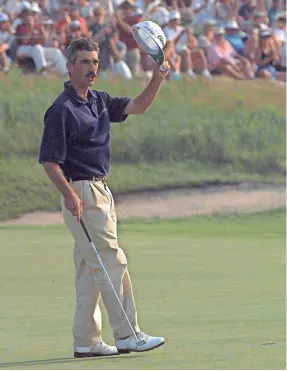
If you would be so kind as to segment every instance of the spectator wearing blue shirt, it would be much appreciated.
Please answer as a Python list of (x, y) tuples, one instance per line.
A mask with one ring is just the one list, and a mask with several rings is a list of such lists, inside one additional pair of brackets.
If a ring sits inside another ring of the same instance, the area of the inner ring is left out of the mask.
[(256, 2), (253, 0), (248, 0), (242, 4), (239, 9), (238, 14), (241, 17), (246, 21), (248, 21), (252, 19), (252, 17), (253, 13), (256, 8)]
[(239, 55), (244, 55), (244, 41), (243, 43), (242, 37), (239, 32), (239, 27), (236, 21), (228, 21), (225, 27), (226, 35), (225, 33), (225, 38), (232, 46)]
[[(118, 244), (115, 208), (113, 198), (106, 179), (110, 166), (111, 136), (111, 122), (123, 122), (129, 114), (143, 114), (153, 102), (163, 81), (169, 72), (169, 63), (165, 62), (165, 71), (161, 71), (158, 63), (154, 65), (152, 77), (147, 87), (134, 99), (126, 97), (111, 97), (108, 93), (89, 89), (96, 81), (99, 62), (98, 45), (93, 39), (76, 39), (69, 45), (66, 52), (67, 64), (70, 80), (65, 83), (64, 91), (57, 97), (44, 116), (44, 129), (40, 151), (39, 161), (43, 166), (48, 176), (60, 191), (64, 220), (75, 241), (74, 260), (76, 271), (76, 307), (73, 330), (74, 342), (74, 357), (81, 358), (151, 350), (163, 344), (165, 338), (149, 336), (140, 331), (137, 321), (137, 315), (129, 273), (125, 254)], [(117, 299), (108, 282), (96, 256), (79, 222), (81, 214), (85, 220), (93, 240), (133, 328), (128, 325)], [(109, 346), (102, 341), (101, 332), (102, 326), (99, 302), (101, 296), (107, 310), (115, 341), (115, 346)], [(137, 336), (137, 342), (133, 335), (133, 330)]]
[(268, 16), (269, 21), (272, 26), (274, 22), (275, 23), (277, 14), (280, 10), (280, 0), (272, 0), (272, 3), (271, 7), (267, 10)]

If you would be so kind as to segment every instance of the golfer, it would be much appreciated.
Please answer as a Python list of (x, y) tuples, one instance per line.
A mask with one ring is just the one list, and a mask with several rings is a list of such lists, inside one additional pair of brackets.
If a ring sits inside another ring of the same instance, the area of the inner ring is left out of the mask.
[[(159, 68), (159, 64), (155, 63), (151, 80), (146, 88), (134, 100), (127, 97), (113, 97), (104, 92), (89, 89), (96, 80), (99, 63), (98, 44), (91, 39), (77, 39), (69, 45), (66, 52), (67, 64), (70, 80), (64, 83), (64, 89), (44, 115), (44, 128), (39, 159), (49, 177), (61, 193), (62, 212), (65, 222), (75, 241), (74, 260), (76, 271), (76, 307), (73, 326), (74, 348), (74, 356), (79, 358), (112, 355), (123, 353), (148, 351), (164, 344), (164, 338), (150, 336), (140, 331), (134, 299), (131, 281), (127, 267), (127, 260), (123, 250), (118, 246), (117, 225), (114, 201), (107, 184), (107, 175), (110, 167), (111, 139), (111, 122), (122, 122), (130, 115), (144, 114), (155, 98), (162, 82), (169, 72), (169, 66), (166, 61), (164, 72)], [(137, 342), (126, 320), (115, 295), (79, 222), (82, 214), (98, 251), (139, 341)], [(115, 341), (115, 347), (104, 343), (101, 336), (102, 328), (101, 313), (99, 305), (100, 296), (108, 313)]]

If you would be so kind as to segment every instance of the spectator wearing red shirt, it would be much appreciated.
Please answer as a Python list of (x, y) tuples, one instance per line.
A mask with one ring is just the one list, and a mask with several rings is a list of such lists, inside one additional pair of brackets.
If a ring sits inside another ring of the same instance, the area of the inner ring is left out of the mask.
[(65, 37), (62, 41), (64, 49), (65, 50), (71, 43), (73, 41), (77, 39), (84, 38), (84, 36), (82, 30), (81, 25), (79, 21), (75, 20), (76, 21), (73, 21), (69, 24)]
[(141, 21), (141, 16), (137, 15), (134, 15), (134, 11), (135, 7), (134, 3), (130, 0), (126, 0), (122, 2), (115, 14), (116, 19), (119, 30), (119, 39), (126, 44), (127, 48), (126, 61), (130, 69), (134, 76), (138, 76), (140, 71), (140, 67), (141, 55), (140, 50), (132, 35), (132, 26)]
[(62, 75), (67, 74), (66, 65), (66, 60), (62, 52), (58, 48), (50, 47), (43, 47), (47, 40), (48, 35), (44, 28), (39, 24), (37, 24), (34, 17), (31, 12), (32, 11), (27, 11), (23, 17), (23, 23), (17, 27), (15, 36), (17, 41), (17, 52), (16, 50), (17, 57), (28, 57), (32, 59), (38, 72), (44, 71), (47, 67), (47, 60), (51, 61)]
[(68, 29), (68, 25), (73, 21), (79, 21), (81, 25), (81, 27), (83, 34), (87, 34), (88, 30), (87, 24), (85, 19), (84, 18), (80, 16), (80, 10), (78, 6), (73, 2), (72, 1), (69, 5), (63, 8), (63, 15), (59, 20), (57, 23), (56, 28), (57, 33), (61, 34), (67, 30)]

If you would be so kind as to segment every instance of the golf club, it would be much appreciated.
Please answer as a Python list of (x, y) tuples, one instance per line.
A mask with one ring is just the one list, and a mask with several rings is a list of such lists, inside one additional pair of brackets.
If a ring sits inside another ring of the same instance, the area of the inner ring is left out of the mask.
[(135, 337), (136, 343), (138, 346), (146, 344), (144, 340), (139, 340), (132, 326), (119, 298), (111, 280), (104, 265), (92, 239), (86, 224), (82, 216), (80, 218), (80, 222), (85, 233), (87, 238), (89, 241), (94, 251), (95, 252), (101, 267), (104, 272), (113, 291), (117, 299), (123, 313), (131, 330), (134, 337)]

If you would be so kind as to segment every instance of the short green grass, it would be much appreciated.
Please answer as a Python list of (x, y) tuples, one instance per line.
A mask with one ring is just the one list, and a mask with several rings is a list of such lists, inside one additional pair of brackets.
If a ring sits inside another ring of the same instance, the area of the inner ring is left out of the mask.
[[(149, 353), (135, 354), (104, 359), (82, 360), (72, 360), (71, 331), (74, 302), (72, 250), (72, 239), (64, 226), (34, 227), (0, 227), (1, 250), (0, 291), (1, 300), (0, 313), (0, 368), (9, 369), (285, 369), (285, 211), (274, 211), (243, 216), (234, 215), (211, 217), (198, 217), (182, 220), (172, 220), (132, 221), (119, 224), (119, 240), (129, 259), (141, 327), (148, 333), (165, 336), (166, 340), (165, 346)], [(104, 338), (108, 341), (113, 341), (106, 314), (104, 313)]]

